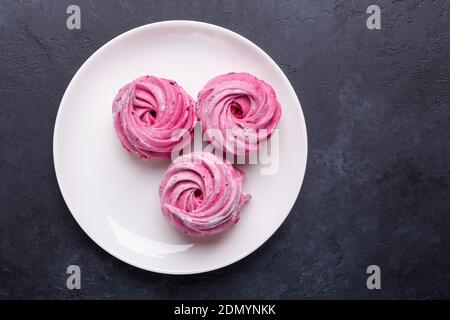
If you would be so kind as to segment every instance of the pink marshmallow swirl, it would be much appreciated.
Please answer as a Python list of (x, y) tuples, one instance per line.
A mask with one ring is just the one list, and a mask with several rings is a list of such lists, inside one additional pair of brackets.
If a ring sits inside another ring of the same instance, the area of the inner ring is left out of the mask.
[(196, 109), (197, 115), (202, 123), (202, 129), (207, 139), (217, 148), (227, 151), (232, 154), (243, 155), (260, 148), (270, 137), (279, 122), (281, 115), (281, 108), (274, 91), (270, 85), (248, 73), (228, 73), (214, 78), (208, 82), (199, 94)]
[(211, 153), (205, 152), (193, 152), (179, 157), (170, 165), (161, 182), (159, 192), (160, 196), (162, 213), (175, 227), (187, 234), (194, 236), (203, 236), (221, 233), (238, 221), (241, 207), (252, 197), (248, 194), (243, 192), (242, 188), (244, 173), (230, 164), (223, 161)]
[[(149, 76), (145, 76), (137, 79), (121, 88), (115, 98), (112, 107), (114, 124), (117, 135), (125, 149), (143, 158), (170, 157), (171, 152), (175, 146), (182, 148), (184, 144), (189, 144), (195, 120), (194, 101), (175, 81)], [(189, 139), (183, 139), (183, 135), (190, 131)]]

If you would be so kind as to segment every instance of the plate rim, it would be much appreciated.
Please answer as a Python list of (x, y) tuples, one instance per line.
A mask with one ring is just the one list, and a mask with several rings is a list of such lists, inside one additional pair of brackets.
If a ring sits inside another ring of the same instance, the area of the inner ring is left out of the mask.
[[(117, 259), (140, 269), (162, 274), (179, 275), (184, 275), (204, 273), (224, 268), (241, 260), (258, 250), (264, 244), (273, 237), (287, 219), (299, 197), (303, 184), (307, 166), (308, 158), (308, 139), (306, 123), (300, 101), (296, 92), (286, 75), (274, 60), (260, 47), (245, 37), (229, 29), (213, 24), (199, 21), (189, 20), (167, 20), (150, 23), (133, 28), (120, 34), (108, 41), (89, 56), (79, 68), (72, 78), (67, 87), (59, 104), (54, 126), (52, 146), (54, 169), (58, 187), (68, 210), (78, 225), (89, 238), (98, 246)], [(303, 124), (305, 140), (305, 160), (303, 168), (301, 168), (301, 180), (298, 187), (297, 196), (291, 205), (289, 210), (281, 220), (272, 233), (270, 234), (254, 248), (243, 253), (234, 258), (210, 267), (200, 268), (193, 270), (187, 271), (153, 267), (139, 263), (128, 258), (120, 253), (101, 244), (83, 226), (72, 211), (69, 205), (68, 198), (61, 187), (60, 178), (58, 174), (59, 162), (56, 155), (58, 147), (56, 142), (61, 120), (62, 108), (67, 99), (68, 92), (70, 92), (74, 83), (95, 57), (118, 40), (132, 34), (146, 29), (150, 30), (167, 26), (183, 26), (190, 27), (194, 26), (221, 33), (244, 42), (251, 47), (256, 50), (282, 75), (283, 81), (289, 91), (297, 100), (299, 107), (297, 111)]]

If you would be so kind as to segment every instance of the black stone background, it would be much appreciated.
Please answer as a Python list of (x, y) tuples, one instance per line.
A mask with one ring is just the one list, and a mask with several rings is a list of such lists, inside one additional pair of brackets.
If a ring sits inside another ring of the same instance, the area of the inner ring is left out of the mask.
[[(116, 1), (96, 0), (0, 1), (0, 235), (0, 298), (270, 298), (450, 298), (450, 89), (450, 1), (379, 1), (269, 0), (225, 1)], [(59, 192), (52, 163), (52, 138), (54, 122), (61, 97), (73, 75), (88, 57), (110, 39), (130, 29), (148, 23), (174, 19), (198, 20), (220, 25), (242, 34), (265, 50), (283, 69), (299, 95), (308, 128), (309, 156), (305, 179), (297, 203), (281, 228), (264, 246), (242, 261), (220, 270), (192, 276), (168, 276), (140, 270), (115, 259), (93, 243), (72, 218)], [(65, 285), (68, 264), (78, 264), (82, 271), (82, 290), (69, 291)], [(381, 266), (382, 290), (370, 292), (366, 287), (366, 267), (372, 264)], [(82, 29), (73, 31), (66, 29), (66, 8), (70, 3), (81, 6)], [(366, 29), (366, 9), (371, 3), (381, 6), (382, 30)]]

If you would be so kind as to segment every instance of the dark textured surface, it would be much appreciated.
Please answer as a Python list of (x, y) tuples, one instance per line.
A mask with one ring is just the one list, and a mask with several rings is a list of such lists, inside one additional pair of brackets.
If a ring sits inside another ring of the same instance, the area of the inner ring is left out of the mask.
[[(274, 1), (55, 1), (10, 1), (0, 0), (0, 235), (0, 298), (433, 298), (450, 298), (450, 53), (450, 1)], [(57, 186), (52, 159), (52, 133), (59, 102), (71, 78), (84, 61), (103, 44), (118, 34), (143, 24), (170, 19), (189, 19), (214, 23), (238, 32), (263, 48), (282, 68), (299, 94), (309, 133), (309, 160), (302, 191), (290, 216), (273, 238), (248, 258), (224, 269), (194, 276), (168, 276), (143, 271), (127, 265), (107, 254), (85, 235), (69, 213)], [(70, 31), (65, 27), (66, 7), (73, 2), (81, 6), (82, 30)], [(82, 271), (82, 290), (67, 291), (65, 270), (68, 264), (79, 264)], [(380, 265), (382, 272), (382, 290), (367, 291), (365, 269), (370, 264)], [(382, 30), (366, 29), (366, 9), (369, 4), (379, 4), (382, 11)]]

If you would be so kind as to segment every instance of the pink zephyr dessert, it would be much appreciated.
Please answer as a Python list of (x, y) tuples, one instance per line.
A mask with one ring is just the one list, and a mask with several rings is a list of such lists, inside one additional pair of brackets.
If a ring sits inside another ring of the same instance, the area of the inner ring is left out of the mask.
[(115, 130), (124, 148), (142, 158), (169, 157), (175, 146), (182, 148), (184, 144), (190, 143), (189, 139), (183, 139), (183, 135), (192, 131), (195, 121), (194, 101), (175, 81), (149, 76), (143, 76), (126, 85), (120, 89), (114, 100), (112, 108)]
[(281, 108), (274, 91), (270, 85), (248, 73), (229, 73), (212, 78), (199, 93), (196, 108), (197, 115), (202, 123), (202, 129), (207, 139), (217, 148), (239, 155), (244, 155), (251, 151), (258, 150), (270, 137), (279, 122), (281, 115)]
[(252, 197), (248, 194), (243, 192), (242, 188), (244, 173), (230, 164), (223, 161), (211, 153), (205, 152), (193, 152), (179, 157), (170, 165), (161, 182), (159, 190), (162, 213), (176, 228), (187, 234), (194, 236), (205, 236), (223, 232), (238, 221), (241, 207)]

